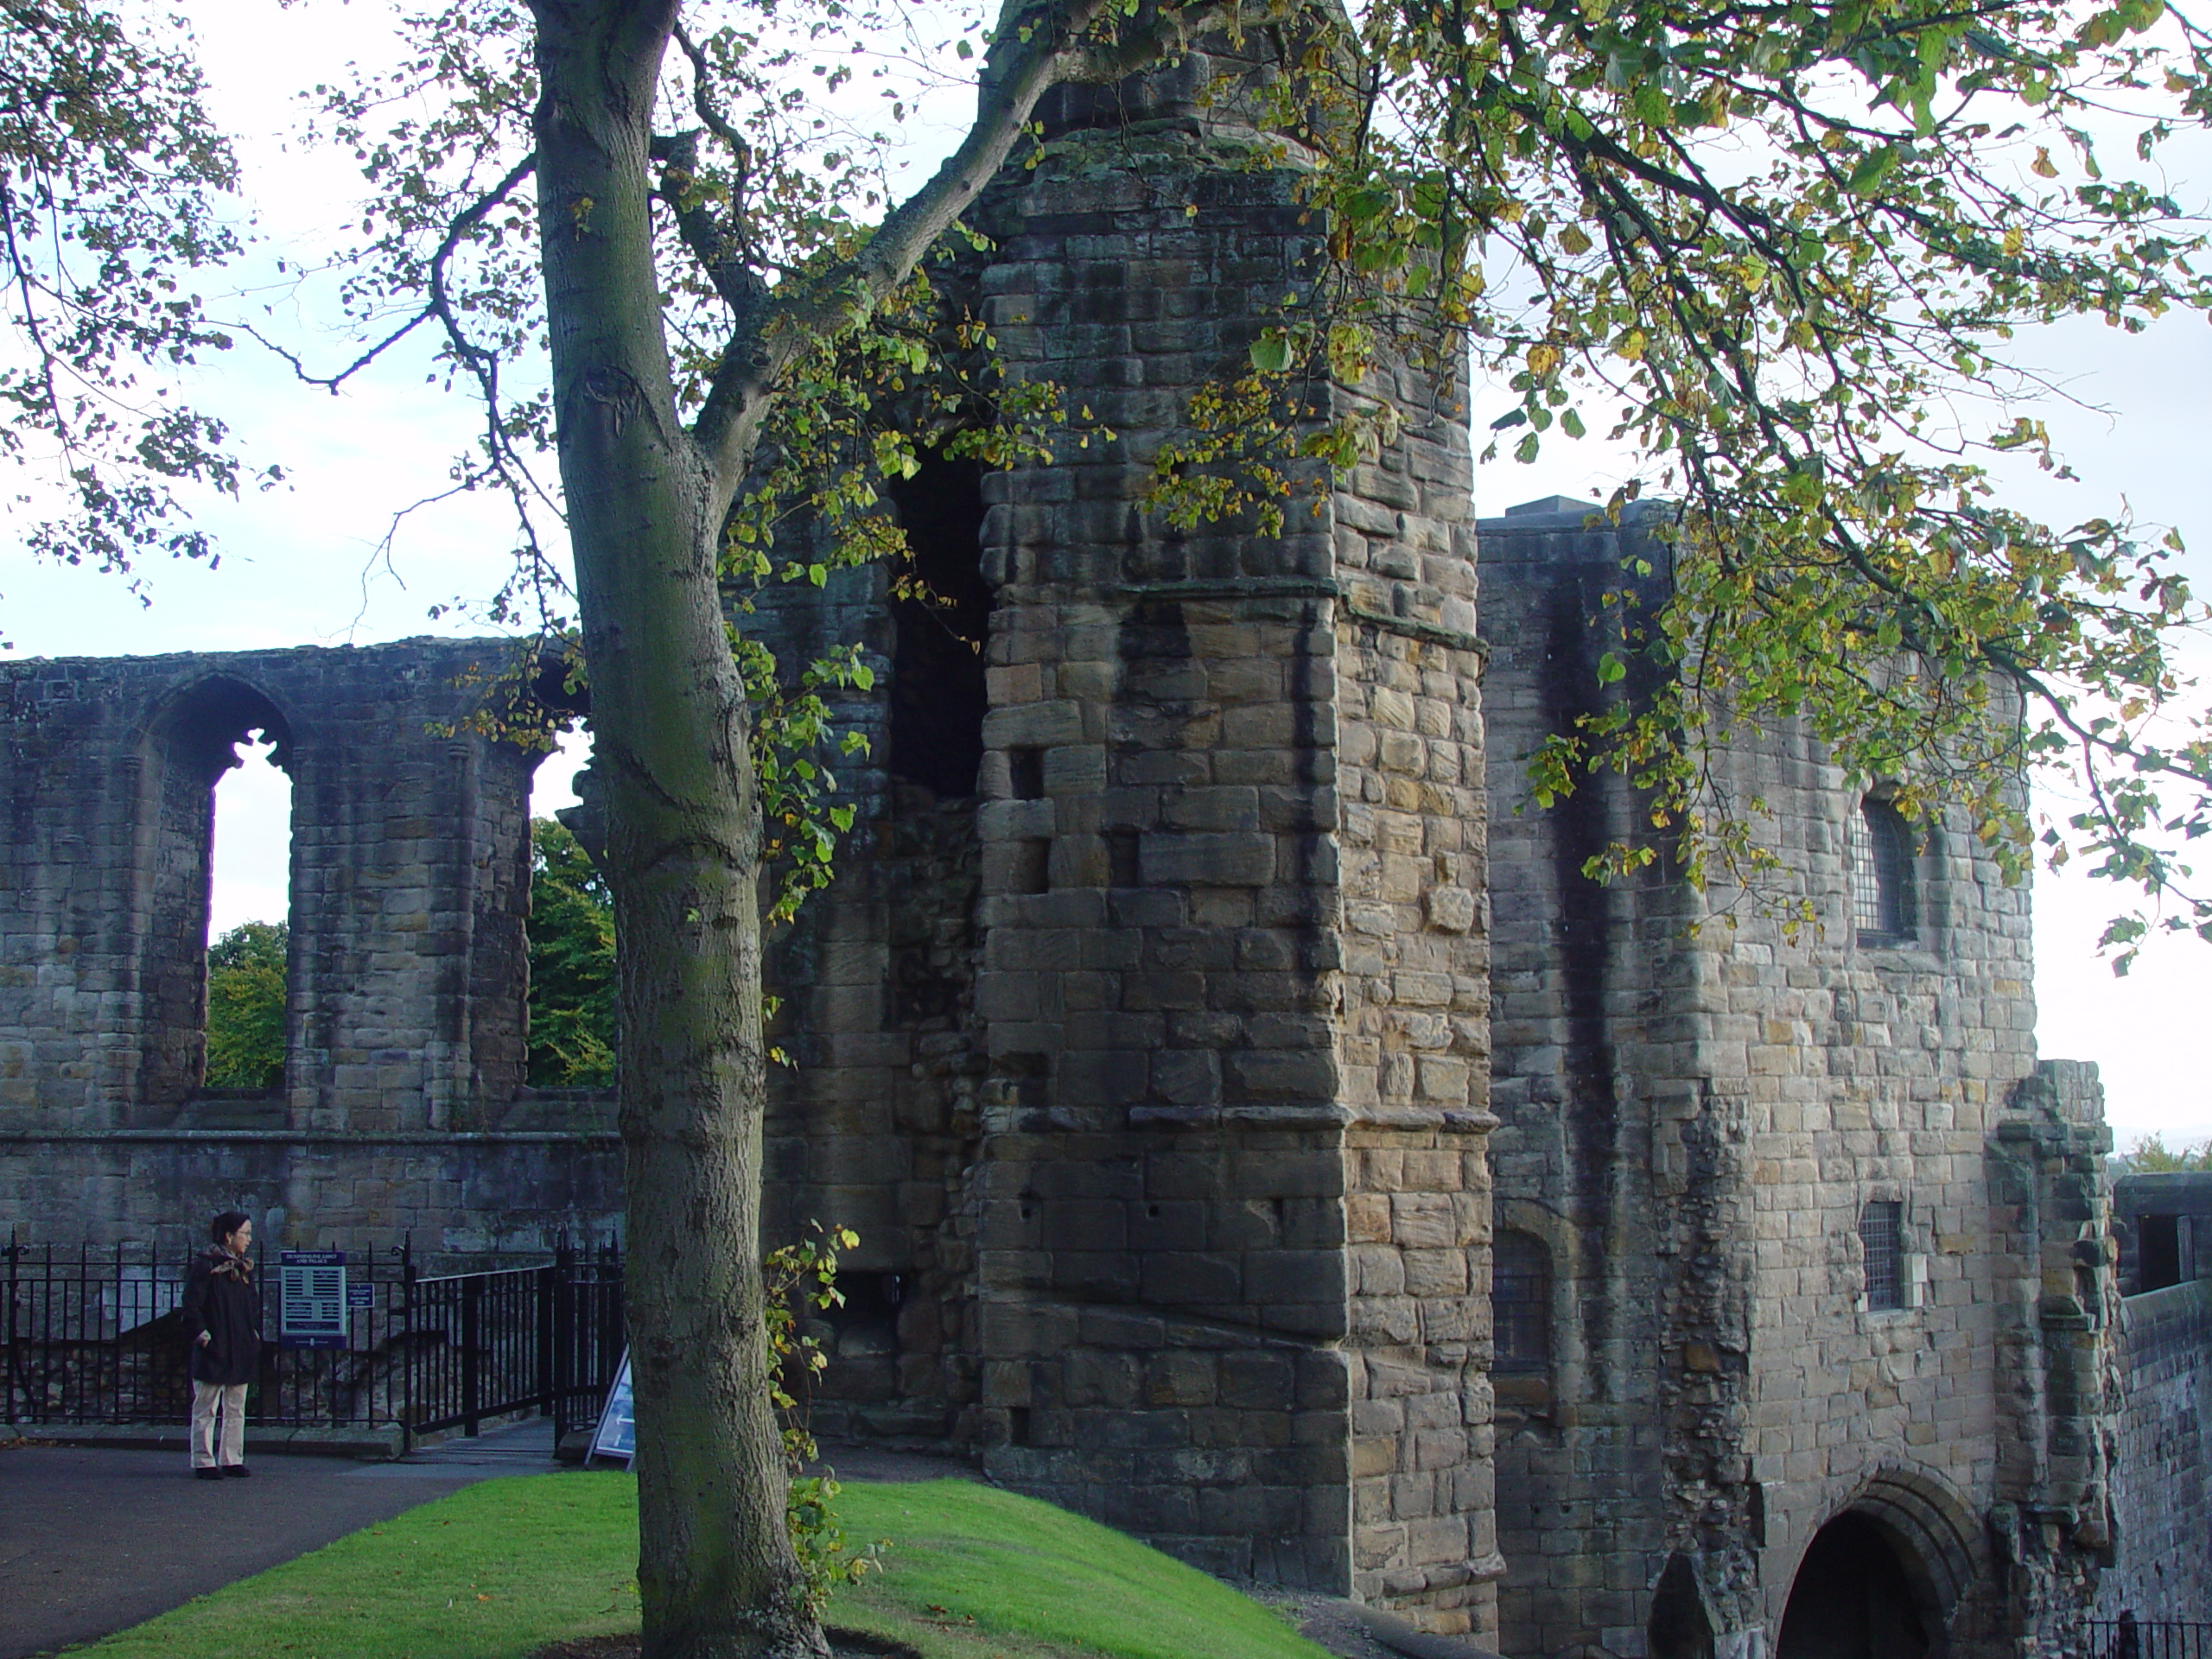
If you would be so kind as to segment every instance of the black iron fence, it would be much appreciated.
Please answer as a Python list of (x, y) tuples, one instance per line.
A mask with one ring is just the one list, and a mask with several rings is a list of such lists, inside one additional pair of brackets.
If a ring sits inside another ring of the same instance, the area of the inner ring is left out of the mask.
[(2116, 1620), (2090, 1622), (2082, 1659), (2212, 1659), (2212, 1623), (2198, 1622), (2138, 1620), (2132, 1612), (2125, 1612)]
[[(620, 1258), (612, 1247), (579, 1250), (563, 1244), (547, 1262), (527, 1268), (435, 1277), (420, 1274), (410, 1251), (329, 1253), (293, 1270), (290, 1301), (282, 1261), (265, 1261), (257, 1275), (266, 1345), (248, 1417), (266, 1427), (401, 1428), (404, 1439), (458, 1428), (474, 1435), (486, 1420), (534, 1414), (552, 1417), (556, 1439), (594, 1418), (625, 1344)], [(181, 1300), (190, 1262), (148, 1247), (31, 1246), (11, 1236), (0, 1271), (0, 1422), (21, 1427), (182, 1423), (191, 1399)]]

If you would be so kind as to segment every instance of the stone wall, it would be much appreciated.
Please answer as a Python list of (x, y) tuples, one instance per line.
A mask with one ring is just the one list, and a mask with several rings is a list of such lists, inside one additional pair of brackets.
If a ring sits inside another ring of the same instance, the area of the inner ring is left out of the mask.
[(448, 1133), (196, 1129), (66, 1133), (0, 1131), (0, 1234), (19, 1228), (25, 1240), (151, 1243), (183, 1257), (204, 1241), (207, 1217), (228, 1208), (248, 1212), (269, 1248), (384, 1251), (408, 1240), (428, 1271), (541, 1259), (563, 1236), (578, 1244), (620, 1236), (622, 1202), (620, 1144), (611, 1127)]
[[(1200, 383), (1241, 363), (1253, 329), (1309, 280), (1313, 242), (1288, 174), (1247, 165), (1260, 138), (1207, 89), (1204, 59), (1110, 92), (1057, 96), (1040, 163), (1006, 179), (974, 216), (994, 245), (938, 279), (988, 323), (1010, 378), (1048, 380), (1115, 435), (980, 480), (984, 512), (967, 556), (984, 590), (973, 798), (945, 753), (918, 758), (912, 677), (953, 705), (956, 661), (918, 660), (907, 629), (931, 625), (893, 603), (874, 572), (760, 597), (750, 620), (786, 657), (843, 642), (874, 652), (878, 687), (844, 712), (873, 741), (851, 862), (772, 957), (795, 1058), (772, 1116), (775, 1228), (815, 1217), (857, 1228), (876, 1312), (840, 1330), (817, 1423), (973, 1446), (990, 1475), (1108, 1518), (1211, 1568), (1387, 1600), (1440, 1630), (1491, 1628), (1487, 1389), (1483, 1386), (1486, 1012), (1479, 683), (1465, 433), (1450, 398), (1410, 378), (1360, 388), (1431, 412), (1338, 488), (1295, 499), (1279, 537), (1237, 522), (1173, 531), (1145, 503), (1154, 455)], [(895, 504), (917, 540), (942, 537), (958, 478), (935, 463)], [(927, 741), (959, 741), (939, 706)], [(958, 583), (939, 539), (932, 582)]]
[[(558, 1230), (603, 1230), (614, 1221), (606, 1102), (531, 1097), (523, 1088), (531, 753), (470, 731), (468, 722), (512, 664), (509, 643), (421, 639), (372, 647), (6, 663), (0, 676), (0, 1214), (42, 1233), (110, 1238), (193, 1237), (215, 1208), (250, 1207), (272, 1242), (378, 1248), (416, 1230), (429, 1251), (527, 1244)], [(212, 1097), (201, 1087), (213, 788), (246, 734), (261, 730), (293, 783), (285, 1085), (269, 1097)]]
[(2125, 1300), (2121, 1408), (2117, 1435), (2113, 1565), (2103, 1576), (2099, 1590), (2098, 1616), (2114, 1619), (2124, 1609), (2145, 1620), (2212, 1620), (2212, 1280), (2198, 1279)]
[(1476, 602), (1468, 461), (1455, 397), (1404, 379), (1380, 390), (1400, 407), (1444, 411), (1370, 467), (1352, 470), (1336, 498), (1338, 780), (1343, 969), (1338, 1046), (1344, 1103), (1356, 1118), (1346, 1139), (1353, 1365), (1351, 1376), (1356, 1593), (1368, 1601), (1419, 1608), (1430, 1624), (1495, 1630), (1495, 1581), (1503, 1568), (1492, 1529), (1487, 1283), (1490, 995), (1481, 643), (1473, 637)]
[[(2000, 1651), (2016, 1633), (2078, 1617), (2102, 1534), (2105, 1469), (2094, 1445), (2112, 1308), (2098, 1176), (2107, 1147), (2091, 1071), (2036, 1068), (2026, 901), (1957, 823), (1928, 825), (1911, 863), (1915, 918), (1910, 938), (1862, 937), (1850, 906), (1861, 795), (1796, 730), (1738, 731), (1715, 786), (1772, 809), (1761, 831), (1782, 859), (1770, 893), (1691, 890), (1662, 865), (1612, 887), (1583, 875), (1584, 861), (1640, 825), (1641, 803), (1615, 778), (1599, 779), (1548, 810), (1529, 800), (1521, 761), (1543, 737), (1637, 687), (1599, 688), (1597, 657), (1620, 634), (1604, 594), (1634, 585), (1646, 610), (1665, 599), (1666, 556), (1634, 510), (1626, 531), (1586, 527), (1582, 504), (1548, 500), (1480, 525), (1490, 718), (1497, 1224), (1539, 1241), (1551, 1262), (1548, 1352), (1541, 1366), (1500, 1376), (1498, 1482), (1505, 1651), (1523, 1655), (1763, 1652), (1781, 1630), (1800, 1561), (1821, 1530), (1846, 1515), (1869, 1521), (1912, 1586), (1917, 1619), (1961, 1654)], [(1889, 1308), (1870, 1294), (1860, 1228), (1872, 1204), (1896, 1220), (1899, 1295)], [(1817, 926), (1790, 930), (1777, 906), (1809, 900)], [(1648, 582), (1624, 572), (1632, 550), (1653, 565)]]

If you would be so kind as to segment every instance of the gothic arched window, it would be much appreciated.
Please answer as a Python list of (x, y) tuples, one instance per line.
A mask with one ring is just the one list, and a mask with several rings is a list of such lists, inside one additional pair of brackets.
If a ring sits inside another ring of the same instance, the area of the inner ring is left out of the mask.
[(1915, 937), (1917, 922), (1914, 874), (1914, 836), (1910, 827), (1891, 802), (1869, 794), (1859, 804), (1859, 833), (1854, 838), (1852, 876), (1853, 911), (1858, 942), (1863, 945), (1893, 945), (1909, 942)]
[(1491, 1295), (1495, 1342), (1495, 1370), (1502, 1373), (1528, 1373), (1546, 1371), (1551, 1361), (1551, 1268), (1548, 1253), (1541, 1241), (1527, 1233), (1507, 1230), (1496, 1235), (1493, 1249)]

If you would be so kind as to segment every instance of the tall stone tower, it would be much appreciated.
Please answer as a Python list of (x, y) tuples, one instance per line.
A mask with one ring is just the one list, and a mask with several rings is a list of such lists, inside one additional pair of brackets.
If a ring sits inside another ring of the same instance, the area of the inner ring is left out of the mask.
[(1487, 999), (1479, 674), (1465, 420), (1450, 391), (1405, 376), (1385, 386), (1411, 416), (1405, 436), (1318, 495), (1293, 497), (1281, 536), (1230, 523), (1179, 534), (1147, 505), (1154, 455), (1202, 383), (1241, 371), (1253, 333), (1311, 283), (1318, 245), (1289, 164), (1255, 165), (1268, 142), (1212, 84), (1226, 64), (1198, 54), (1162, 75), (1054, 102), (1039, 163), (1006, 179), (976, 219), (995, 239), (972, 289), (1010, 381), (1051, 380), (1118, 436), (985, 478), (939, 461), (898, 498), (919, 563), (949, 608), (892, 601), (881, 572), (853, 572), (821, 594), (766, 595), (758, 621), (785, 651), (861, 639), (881, 655), (876, 696), (846, 712), (875, 737), (864, 845), (772, 967), (797, 1061), (772, 1124), (782, 1229), (810, 1217), (855, 1225), (865, 1241), (829, 1385), (817, 1421), (971, 1443), (991, 1473), (1126, 1527), (1209, 1567), (1395, 1605), (1438, 1629), (1491, 1630), (1494, 1609), (1485, 1320)]
[(1810, 899), (1820, 926), (1795, 932), (1736, 894), (1696, 892), (1668, 871), (1609, 887), (1581, 874), (1586, 859), (1638, 828), (1634, 793), (1609, 776), (1542, 811), (1528, 802), (1521, 759), (1599, 703), (1598, 658), (1616, 632), (1603, 601), (1635, 553), (1651, 564), (1645, 612), (1665, 599), (1669, 556), (1645, 508), (1618, 530), (1591, 524), (1589, 505), (1554, 498), (1480, 523), (1485, 634), (1499, 642), (1488, 685), (1494, 963), (1497, 1520), (1507, 1569), (1501, 1646), (1515, 1659), (1554, 1656), (1998, 1656), (2031, 1635), (2063, 1638), (2111, 1542), (2109, 1370), (2118, 1322), (2101, 1170), (2109, 1143), (2093, 1069), (2036, 1058), (2028, 901), (1961, 823), (1908, 823), (1874, 784), (1853, 785), (1800, 728), (1732, 731), (1718, 783), (1740, 804), (1763, 799), (1790, 897)]

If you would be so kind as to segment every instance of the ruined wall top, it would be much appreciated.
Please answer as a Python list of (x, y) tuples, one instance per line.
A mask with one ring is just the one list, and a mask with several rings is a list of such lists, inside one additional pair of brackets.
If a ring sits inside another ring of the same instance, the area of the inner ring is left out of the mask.
[(0, 1126), (89, 1129), (176, 1123), (199, 1092), (203, 1065), (207, 931), (214, 785), (250, 732), (265, 732), (292, 784), (287, 1084), (264, 1111), (273, 1128), (365, 1130), (461, 1128), (512, 1097), (522, 1079), (528, 781), (538, 757), (468, 728), (518, 649), (511, 641), (416, 639), (378, 646), (35, 660), (0, 664)]

